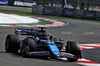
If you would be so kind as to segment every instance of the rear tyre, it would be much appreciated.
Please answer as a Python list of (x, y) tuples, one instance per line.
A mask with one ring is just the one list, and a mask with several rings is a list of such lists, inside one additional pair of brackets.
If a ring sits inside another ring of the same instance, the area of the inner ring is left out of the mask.
[(21, 50), (23, 57), (29, 57), (29, 53), (32, 52), (34, 52), (36, 49), (36, 44), (34, 39), (32, 38), (26, 38), (24, 41), (26, 42), (24, 43), (22, 48), (21, 49)]
[(66, 53), (70, 53), (76, 56), (77, 58), (77, 59), (70, 58), (66, 58), (69, 60), (67, 61), (74, 62), (78, 60), (78, 57), (79, 58), (83, 57), (81, 55), (81, 51), (79, 47), (77, 42), (73, 41), (68, 41), (67, 44), (66, 49)]
[(17, 53), (19, 49), (19, 37), (16, 35), (7, 35), (5, 42), (5, 49), (7, 53)]

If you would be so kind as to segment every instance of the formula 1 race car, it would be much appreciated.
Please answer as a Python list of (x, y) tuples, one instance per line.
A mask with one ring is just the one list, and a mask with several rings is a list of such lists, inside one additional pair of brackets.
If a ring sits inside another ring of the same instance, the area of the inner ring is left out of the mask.
[[(39, 27), (39, 29), (22, 29), (16, 28), (15, 31), (15, 35), (10, 34), (8, 35), (7, 36), (5, 42), (5, 49), (7, 53), (17, 53), (19, 52), (23, 57), (36, 56), (42, 56), (52, 58), (66, 57), (68, 60), (69, 61), (74, 62), (78, 60), (80, 58), (82, 58), (81, 54), (81, 50), (80, 50), (77, 42), (73, 41), (68, 41), (65, 47), (65, 51), (62, 51), (64, 46), (64, 43), (63, 45), (62, 40), (56, 38), (46, 32), (46, 28), (44, 27)], [(23, 35), (28, 36), (24, 39), (22, 40), (19, 39), (19, 35)]]

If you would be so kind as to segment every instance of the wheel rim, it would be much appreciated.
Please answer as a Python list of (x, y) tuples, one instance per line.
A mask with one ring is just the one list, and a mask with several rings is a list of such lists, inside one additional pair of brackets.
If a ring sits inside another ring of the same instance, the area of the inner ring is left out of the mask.
[(22, 48), (21, 52), (22, 51), (23, 58), (24, 57), (29, 55), (29, 47), (28, 46), (24, 46), (26, 47)]
[(25, 50), (25, 52), (28, 56), (29, 52), (29, 46), (26, 46), (24, 52)]

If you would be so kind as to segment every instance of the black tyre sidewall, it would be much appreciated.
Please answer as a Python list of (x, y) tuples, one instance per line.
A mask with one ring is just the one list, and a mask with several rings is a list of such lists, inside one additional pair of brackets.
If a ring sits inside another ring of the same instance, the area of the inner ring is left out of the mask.
[[(11, 53), (17, 53), (19, 48), (19, 39), (17, 35), (7, 35), (5, 43), (5, 48), (6, 52)], [(7, 48), (7, 46), (8, 46), (8, 47)]]
[(36, 48), (35, 44), (36, 46), (36, 44), (34, 39), (32, 38), (26, 38), (26, 44), (24, 45), (29, 46), (29, 48), (30, 52), (34, 52)]
[[(74, 55), (78, 58), (82, 57), (81, 56), (81, 52), (77, 42), (73, 41), (68, 41), (67, 44), (66, 49), (66, 53), (70, 53)], [(68, 58), (69, 61), (77, 61), (79, 59), (74, 59)]]

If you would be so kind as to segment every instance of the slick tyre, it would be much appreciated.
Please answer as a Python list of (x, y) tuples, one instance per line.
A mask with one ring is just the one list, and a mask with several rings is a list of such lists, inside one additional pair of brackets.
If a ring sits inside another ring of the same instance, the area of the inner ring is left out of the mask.
[(5, 42), (5, 49), (7, 53), (17, 53), (19, 49), (19, 37), (16, 35), (7, 35)]
[(66, 58), (69, 60), (67, 61), (73, 62), (77, 61), (79, 57), (80, 59), (82, 56), (81, 57), (81, 52), (77, 42), (73, 41), (68, 41), (67, 44), (66, 49), (66, 53), (70, 53), (76, 56), (78, 58), (76, 59), (70, 58)]

